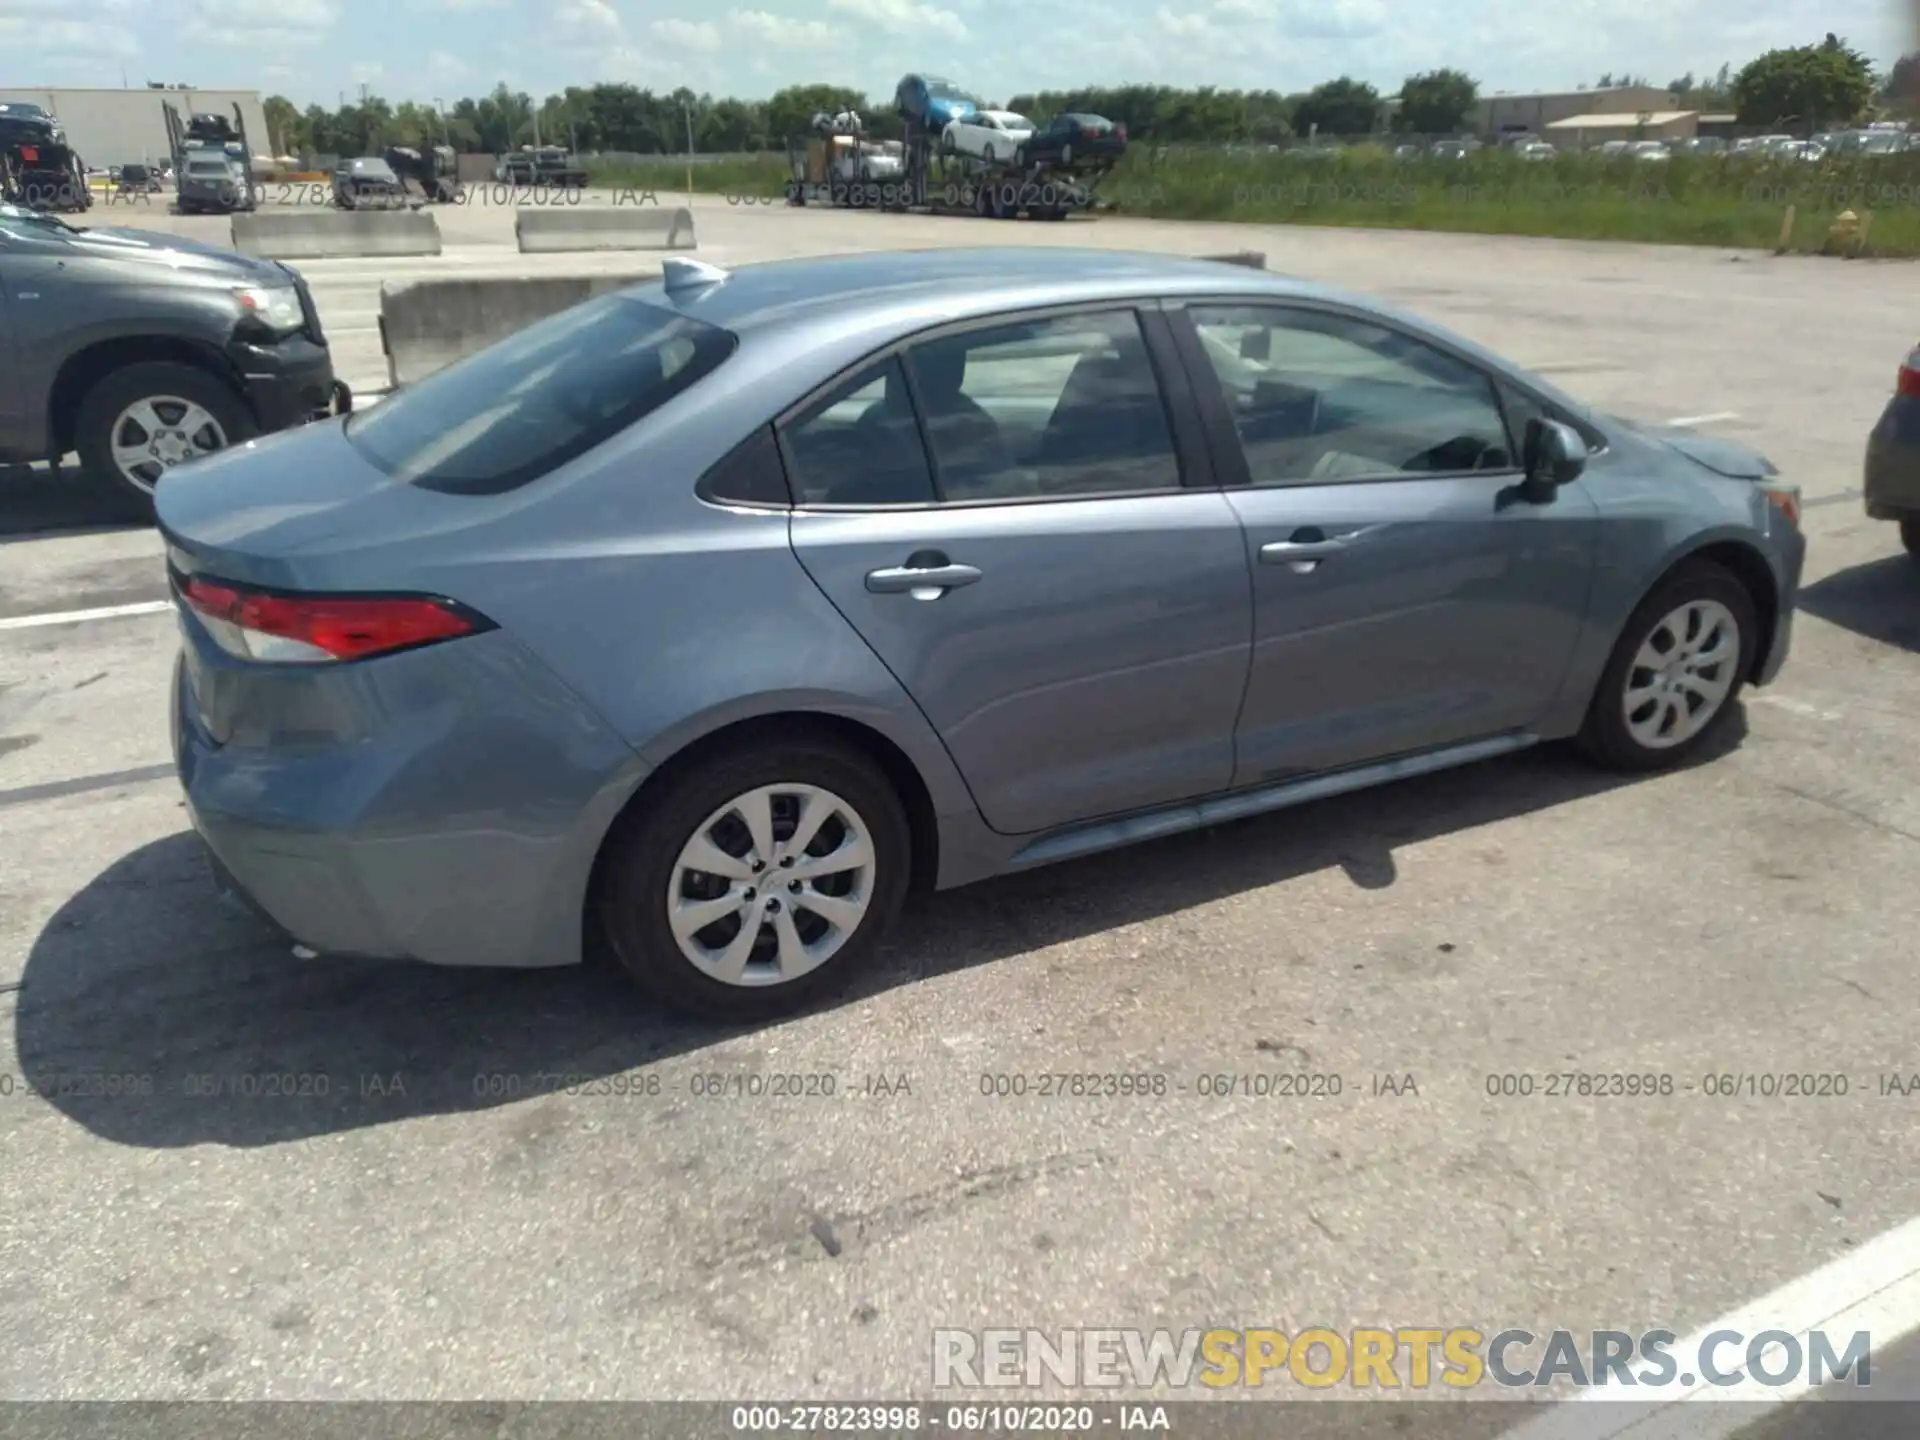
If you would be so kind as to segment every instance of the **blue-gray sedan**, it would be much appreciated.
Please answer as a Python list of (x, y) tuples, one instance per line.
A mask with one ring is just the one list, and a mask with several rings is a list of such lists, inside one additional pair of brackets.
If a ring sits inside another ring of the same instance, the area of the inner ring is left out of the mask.
[(868, 954), (912, 883), (942, 888), (1566, 738), (1627, 771), (1673, 766), (1711, 741), (1743, 684), (1766, 684), (1784, 661), (1804, 551), (1796, 491), (1750, 451), (1602, 416), (1474, 344), (1366, 299), (1206, 260), (1015, 247), (819, 258), (726, 270), (670, 259), (662, 281), (584, 303), (354, 416), (258, 441), (182, 469), (157, 494), (184, 642), (174, 693), (178, 772), (218, 876), (308, 952), (482, 966), (567, 965), (601, 937), (632, 975), (673, 1005), (741, 1018), (795, 1007)]

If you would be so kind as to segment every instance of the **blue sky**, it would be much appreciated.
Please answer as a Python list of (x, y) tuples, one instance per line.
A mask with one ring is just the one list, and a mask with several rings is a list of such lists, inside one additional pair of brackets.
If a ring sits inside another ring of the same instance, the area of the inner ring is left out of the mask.
[(900, 75), (916, 68), (945, 74), (992, 97), (1085, 83), (1137, 82), (1294, 90), (1346, 72), (1391, 89), (1409, 72), (1449, 65), (1466, 69), (1489, 91), (1573, 87), (1606, 71), (1642, 73), (1655, 83), (1742, 62), (1769, 47), (1813, 43), (1831, 28), (1884, 64), (1916, 43), (1918, 0), (1559, 0), (1528, 5), (1508, 0), (1429, 0), (1416, 8), (1381, 0), (1095, 0), (1073, 5), (972, 0), (423, 0), (0, 0), (0, 84), (109, 86), (157, 79), (206, 87), (257, 88), (331, 106), (364, 83), (393, 101), (483, 93), (500, 80), (542, 96), (569, 84), (616, 81), (758, 99), (786, 84), (823, 79), (887, 95)]

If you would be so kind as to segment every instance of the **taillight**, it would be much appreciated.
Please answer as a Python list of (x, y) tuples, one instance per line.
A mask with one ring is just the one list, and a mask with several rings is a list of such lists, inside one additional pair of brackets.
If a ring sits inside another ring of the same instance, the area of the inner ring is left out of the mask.
[(1903, 397), (1920, 398), (1920, 347), (1916, 347), (1908, 356), (1899, 373), (1897, 381), (1897, 391)]
[(39, 160), (39, 152), (36, 147), (28, 146), (20, 146), (20, 152), (24, 163), (31, 164), (37, 164)]
[(490, 622), (453, 602), (433, 597), (275, 594), (194, 576), (178, 582), (179, 593), (221, 648), (239, 658), (276, 663), (317, 664), (364, 659), (476, 633), (491, 628)]

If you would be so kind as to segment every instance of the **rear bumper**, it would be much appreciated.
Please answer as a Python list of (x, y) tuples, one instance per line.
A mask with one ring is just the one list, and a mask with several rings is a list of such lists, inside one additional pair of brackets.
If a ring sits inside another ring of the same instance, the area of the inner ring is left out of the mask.
[(236, 343), (228, 352), (244, 380), (247, 397), (264, 432), (271, 433), (344, 411), (336, 409), (344, 387), (335, 380), (329, 350), (300, 334), (271, 345)]
[(1889, 404), (1870, 435), (1865, 456), (1863, 498), (1867, 515), (1878, 520), (1903, 520), (1920, 518), (1920, 401), (1896, 396)]
[(250, 665), (224, 656), (189, 617), (171, 695), (173, 751), (190, 821), (212, 855), (214, 884), (264, 917), (288, 941), (325, 956), (419, 961), (448, 966), (538, 968), (579, 962), (588, 876), (605, 830), (645, 773), (643, 762), (515, 642), (496, 632), (368, 662), (315, 669)]

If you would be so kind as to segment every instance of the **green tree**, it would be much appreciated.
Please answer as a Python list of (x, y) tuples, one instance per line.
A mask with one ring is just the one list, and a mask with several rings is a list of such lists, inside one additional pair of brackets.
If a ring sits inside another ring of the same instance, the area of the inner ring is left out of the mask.
[(1880, 102), (1897, 113), (1908, 115), (1920, 113), (1920, 50), (1902, 56), (1892, 66), (1879, 93)]
[(298, 154), (312, 149), (312, 136), (308, 122), (291, 100), (279, 95), (272, 95), (265, 98), (263, 105), (268, 130), (267, 145), (277, 154)]
[(1396, 122), (1398, 128), (1409, 133), (1430, 135), (1447, 134), (1462, 129), (1477, 100), (1477, 82), (1460, 70), (1441, 69), (1408, 77), (1403, 83), (1399, 96), (1400, 104)]
[(1743, 67), (1733, 84), (1733, 97), (1740, 124), (1758, 126), (1794, 125), (1817, 129), (1830, 124), (1851, 122), (1869, 106), (1874, 90), (1871, 64), (1866, 58), (1830, 33), (1821, 45), (1769, 51)]
[(1344, 76), (1320, 85), (1302, 97), (1294, 107), (1292, 119), (1296, 134), (1359, 135), (1373, 132), (1381, 107), (1381, 97), (1372, 85)]
[(1692, 84), (1683, 97), (1687, 108), (1704, 113), (1730, 113), (1735, 107), (1733, 92), (1734, 79), (1731, 65), (1723, 63), (1713, 78)]
[(857, 110), (870, 123), (878, 118), (862, 93), (851, 88), (826, 84), (813, 84), (782, 89), (768, 100), (765, 107), (767, 127), (776, 144), (784, 144), (786, 137), (805, 132), (816, 113), (825, 112), (831, 115), (847, 109)]

